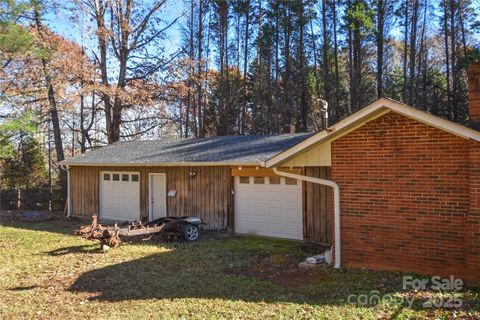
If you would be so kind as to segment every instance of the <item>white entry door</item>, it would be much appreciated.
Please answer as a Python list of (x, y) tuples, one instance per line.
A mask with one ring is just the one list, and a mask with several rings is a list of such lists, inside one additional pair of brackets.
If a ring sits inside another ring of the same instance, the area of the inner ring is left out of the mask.
[(104, 219), (120, 221), (136, 221), (140, 219), (140, 176), (138, 172), (123, 172), (100, 172), (100, 218)]
[(303, 240), (302, 208), (302, 191), (301, 182), (297, 180), (278, 177), (235, 177), (235, 232), (240, 233)]
[(166, 216), (166, 174), (154, 173), (150, 175), (150, 193), (149, 191), (150, 197), (150, 220), (154, 220)]

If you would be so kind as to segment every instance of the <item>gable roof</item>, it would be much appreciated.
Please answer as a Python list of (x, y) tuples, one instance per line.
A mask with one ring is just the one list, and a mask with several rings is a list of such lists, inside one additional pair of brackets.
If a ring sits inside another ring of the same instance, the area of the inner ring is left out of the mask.
[(123, 166), (162, 165), (166, 166), (181, 165), (258, 165), (278, 153), (310, 137), (313, 133), (302, 133), (300, 134), (223, 136), (204, 138), (170, 139), (143, 141), (134, 141), (118, 142), (61, 162), (62, 165), (93, 166)]
[(265, 162), (264, 165), (268, 167), (278, 166), (301, 153), (309, 150), (325, 142), (332, 141), (352, 131), (366, 123), (392, 111), (460, 137), (473, 140), (480, 141), (480, 132), (419, 110), (397, 101), (386, 98), (381, 98), (364, 108), (349, 116), (330, 127), (316, 134), (294, 146), (276, 155)]

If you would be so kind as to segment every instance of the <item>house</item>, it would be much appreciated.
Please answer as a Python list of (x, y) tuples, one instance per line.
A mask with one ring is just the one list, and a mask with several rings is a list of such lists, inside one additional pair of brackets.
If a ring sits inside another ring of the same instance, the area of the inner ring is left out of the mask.
[(389, 99), (380, 99), (323, 131), (313, 135), (246, 136), (179, 140), (172, 142), (132, 142), (118, 143), (64, 162), (69, 171), (69, 209), (73, 215), (88, 215), (98, 211), (101, 218), (126, 219), (141, 217), (152, 219), (166, 214), (171, 215), (193, 214), (202, 217), (211, 229), (230, 229), (236, 232), (295, 239), (305, 239), (334, 245), (336, 265), (386, 270), (399, 270), (446, 276), (455, 275), (472, 284), (480, 284), (480, 132), (475, 129), (480, 122), (480, 68), (473, 66), (469, 69), (470, 106), (471, 127), (462, 126)]
[[(202, 218), (210, 230), (233, 230), (237, 232), (303, 240), (302, 208), (302, 186), (300, 182), (274, 176), (271, 169), (260, 168), (261, 163), (282, 151), (311, 136), (311, 134), (283, 134), (278, 135), (225, 136), (210, 138), (119, 142), (62, 162), (64, 166), (68, 166), (70, 213), (75, 216), (91, 216), (93, 212), (99, 214), (100, 219), (123, 221), (127, 220), (152, 219), (164, 216), (194, 215)], [(302, 173), (298, 168), (291, 171)]]

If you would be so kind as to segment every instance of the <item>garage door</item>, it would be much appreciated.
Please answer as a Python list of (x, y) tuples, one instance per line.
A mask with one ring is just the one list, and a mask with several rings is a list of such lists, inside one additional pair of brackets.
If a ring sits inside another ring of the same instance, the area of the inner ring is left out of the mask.
[(235, 232), (240, 233), (303, 240), (302, 213), (302, 191), (300, 181), (277, 177), (235, 177)]
[(101, 172), (100, 177), (100, 218), (105, 219), (109, 219), (123, 221), (134, 221), (140, 219), (140, 191), (139, 172)]

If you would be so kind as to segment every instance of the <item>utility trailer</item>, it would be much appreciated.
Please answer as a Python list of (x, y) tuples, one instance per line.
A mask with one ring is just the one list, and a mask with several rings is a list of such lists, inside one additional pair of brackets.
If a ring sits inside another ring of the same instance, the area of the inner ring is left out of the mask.
[(113, 226), (104, 225), (98, 223), (97, 215), (93, 215), (91, 224), (82, 227), (74, 232), (78, 235), (91, 240), (100, 240), (101, 244), (110, 247), (117, 247), (122, 242), (122, 238), (127, 239), (131, 237), (154, 235), (168, 235), (181, 236), (187, 241), (192, 242), (198, 239), (200, 231), (199, 226), (203, 223), (200, 218), (188, 216), (178, 217), (163, 217), (146, 223), (138, 222), (127, 222), (121, 225), (116, 224)]

